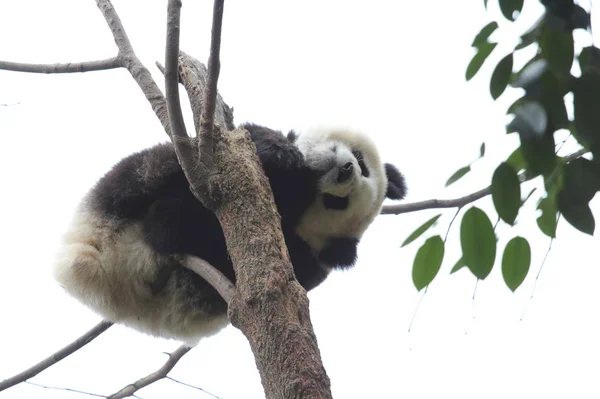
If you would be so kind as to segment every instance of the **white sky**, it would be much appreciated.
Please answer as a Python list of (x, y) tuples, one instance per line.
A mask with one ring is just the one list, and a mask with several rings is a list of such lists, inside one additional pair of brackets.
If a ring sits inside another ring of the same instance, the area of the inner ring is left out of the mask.
[[(491, 61), (470, 84), (464, 81), (464, 71), (472, 55), (471, 39), (490, 19), (480, 2), (304, 1), (300, 2), (227, 0), (225, 10), (220, 91), (235, 111), (236, 122), (251, 121), (281, 129), (300, 128), (322, 123), (347, 125), (366, 130), (377, 142), (385, 160), (396, 164), (406, 175), (410, 190), (408, 201), (465, 195), (489, 184), (494, 167), (516, 146), (515, 136), (504, 135), (505, 110), (518, 93), (509, 91), (495, 104), (488, 91)], [(310, 295), (312, 320), (336, 398), (430, 398), (444, 396), (466, 398), (599, 397), (600, 348), (597, 304), (600, 300), (597, 238), (585, 236), (561, 221), (556, 241), (537, 284), (534, 300), (529, 301), (537, 271), (550, 241), (534, 225), (535, 200), (530, 200), (515, 228), (499, 224), (500, 246), (516, 235), (528, 236), (533, 248), (531, 272), (514, 295), (503, 283), (498, 262), (487, 280), (479, 283), (474, 301), (475, 278), (465, 270), (449, 277), (448, 273), (459, 256), (458, 223), (452, 228), (443, 268), (419, 307), (411, 331), (407, 330), (421, 296), (411, 284), (412, 259), (422, 240), (400, 250), (400, 244), (412, 230), (437, 212), (379, 217), (360, 244), (358, 265), (350, 272), (336, 273)], [(49, 275), (50, 265), (60, 237), (79, 198), (110, 166), (126, 155), (167, 138), (133, 79), (123, 70), (66, 75), (37, 75), (0, 71), (0, 103), (21, 104), (0, 109), (0, 182), (0, 249), (4, 257), (0, 271), (0, 380), (19, 372), (68, 343), (101, 320), (62, 292)], [(24, 62), (67, 62), (106, 58), (116, 54), (115, 44), (94, 1), (0, 0), (0, 59)], [(121, 327), (113, 327), (87, 347), (31, 380), (38, 383), (108, 395), (159, 367), (179, 343), (151, 338)], [(218, 335), (205, 340), (178, 364), (170, 375), (227, 399), (264, 397), (249, 346), (241, 333), (230, 326)], [(166, 1), (113, 0), (138, 55), (160, 81), (154, 62), (163, 59)], [(184, 1), (181, 49), (203, 60), (207, 59), (212, 1)], [(143, 399), (167, 397), (206, 398), (202, 393), (166, 380), (138, 392)], [(2, 393), (2, 398), (68, 398), (82, 395), (23, 384)], [(443, 182), (457, 169), (477, 157), (481, 141), (487, 142), (487, 157), (475, 164), (475, 171), (446, 191)], [(525, 10), (517, 29), (523, 30), (540, 13), (540, 6)], [(446, 210), (436, 231), (443, 235), (455, 211)], [(511, 46), (498, 46), (491, 58), (497, 62)], [(490, 199), (477, 204), (493, 212)], [(508, 37), (517, 37), (507, 22)]]

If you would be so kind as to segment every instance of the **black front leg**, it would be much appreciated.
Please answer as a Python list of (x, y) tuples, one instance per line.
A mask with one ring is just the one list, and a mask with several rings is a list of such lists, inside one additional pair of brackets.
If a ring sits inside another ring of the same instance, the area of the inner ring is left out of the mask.
[(286, 236), (286, 245), (293, 265), (295, 277), (300, 284), (308, 291), (314, 288), (324, 281), (329, 272), (321, 266), (307, 243), (294, 233), (288, 233), (284, 235)]
[(357, 259), (357, 249), (358, 239), (346, 237), (337, 237), (335, 238), (331, 238), (323, 249), (319, 253), (318, 260), (331, 267), (338, 268), (348, 268), (354, 265)]

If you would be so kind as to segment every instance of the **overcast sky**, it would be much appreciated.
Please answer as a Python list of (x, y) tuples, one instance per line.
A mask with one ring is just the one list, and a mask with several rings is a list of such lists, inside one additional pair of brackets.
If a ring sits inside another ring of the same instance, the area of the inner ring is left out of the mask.
[[(504, 133), (505, 109), (520, 93), (510, 90), (495, 104), (487, 91), (491, 67), (516, 44), (516, 38), (541, 12), (539, 4), (525, 10), (516, 28), (501, 22), (503, 42), (473, 82), (464, 82), (464, 71), (474, 51), (469, 46), (475, 34), (495, 15), (496, 1), (489, 1), (494, 13), (488, 16), (480, 2), (318, 1), (226, 1), (219, 88), (226, 101), (235, 108), (236, 123), (251, 121), (279, 129), (301, 129), (318, 124), (340, 124), (362, 129), (374, 138), (385, 161), (394, 163), (405, 173), (410, 191), (407, 201), (463, 196), (489, 184), (493, 170), (518, 143)], [(335, 398), (530, 397), (599, 397), (600, 353), (598, 239), (577, 232), (563, 222), (531, 299), (536, 276), (550, 241), (535, 227), (535, 200), (530, 200), (513, 229), (500, 223), (497, 230), (501, 247), (514, 235), (526, 235), (532, 244), (532, 268), (523, 285), (513, 295), (502, 280), (498, 259), (490, 277), (476, 286), (476, 279), (464, 269), (450, 277), (449, 271), (459, 256), (458, 223), (452, 228), (443, 268), (422, 301), (411, 280), (412, 260), (423, 239), (403, 249), (398, 248), (407, 235), (438, 211), (378, 217), (359, 245), (359, 264), (349, 272), (336, 273), (310, 294), (312, 319)], [(99, 322), (100, 318), (65, 294), (50, 277), (50, 267), (60, 239), (81, 196), (120, 158), (168, 138), (136, 84), (125, 70), (66, 75), (38, 75), (0, 71), (0, 103), (11, 105), (0, 108), (0, 183), (0, 250), (4, 257), (0, 267), (0, 379), (12, 376), (62, 347)], [(0, 60), (46, 63), (103, 59), (117, 54), (113, 39), (93, 0), (0, 0)], [(75, 354), (31, 380), (37, 383), (108, 395), (158, 368), (180, 343), (152, 338), (117, 325)], [(170, 375), (227, 399), (263, 398), (262, 387), (247, 340), (230, 326), (216, 336), (204, 340), (177, 365)], [(164, 59), (166, 1), (113, 0), (138, 55), (163, 86), (153, 62)], [(181, 49), (202, 60), (207, 60), (212, 1), (184, 1)], [(138, 393), (141, 398), (210, 398), (205, 394), (170, 381), (162, 381)], [(2, 393), (1, 398), (75, 398), (82, 395), (23, 384)], [(450, 189), (443, 189), (445, 180), (457, 169), (475, 159), (484, 140), (489, 151), (475, 166), (473, 172)], [(435, 233), (444, 234), (455, 211), (445, 210)], [(494, 215), (490, 199), (476, 203)], [(188, 131), (193, 125), (187, 109)], [(594, 203), (598, 220), (599, 198)]]

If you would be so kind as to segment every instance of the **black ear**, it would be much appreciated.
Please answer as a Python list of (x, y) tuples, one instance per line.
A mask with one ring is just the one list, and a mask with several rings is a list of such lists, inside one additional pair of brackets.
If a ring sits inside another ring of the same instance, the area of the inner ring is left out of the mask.
[(298, 136), (296, 132), (294, 130), (290, 130), (288, 134), (287, 133), (287, 138), (290, 142), (295, 143), (296, 140)]
[(401, 172), (393, 165), (388, 163), (384, 164), (388, 182), (388, 184), (386, 193), (386, 197), (392, 199), (403, 199), (406, 195), (407, 189), (405, 179)]

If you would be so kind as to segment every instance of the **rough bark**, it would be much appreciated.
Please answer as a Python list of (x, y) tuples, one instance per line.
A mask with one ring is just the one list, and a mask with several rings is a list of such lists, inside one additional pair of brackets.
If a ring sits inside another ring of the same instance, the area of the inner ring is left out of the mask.
[(214, 132), (214, 144), (213, 169), (209, 172), (204, 189), (199, 191), (208, 195), (207, 202), (212, 204), (224, 231), (229, 253), (235, 268), (237, 283), (237, 292), (229, 306), (229, 316), (233, 325), (240, 329), (249, 340), (261, 377), (267, 398), (271, 399), (312, 398), (331, 398), (329, 379), (322, 365), (316, 339), (311, 324), (306, 292), (296, 281), (280, 227), (280, 221), (269, 185), (258, 160), (255, 147), (244, 130), (237, 130), (223, 134), (217, 127)]

